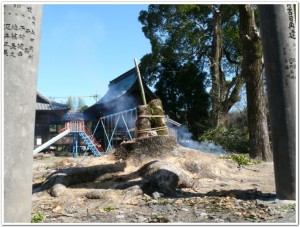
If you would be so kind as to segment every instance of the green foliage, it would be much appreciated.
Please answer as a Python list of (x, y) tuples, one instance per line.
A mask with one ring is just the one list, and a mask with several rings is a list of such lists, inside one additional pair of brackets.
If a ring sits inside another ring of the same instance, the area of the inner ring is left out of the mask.
[(240, 76), (241, 56), (239, 34), (238, 11), (236, 6), (228, 5), (164, 5), (158, 4), (156, 5), (149, 5), (148, 10), (144, 10), (140, 12), (139, 20), (143, 26), (142, 30), (151, 43), (152, 53), (145, 55), (141, 60), (141, 72), (147, 84), (155, 87), (157, 96), (162, 100), (166, 113), (173, 119), (181, 123), (186, 125), (196, 139), (208, 126), (208, 110), (213, 99), (210, 98), (206, 88), (211, 86), (211, 81), (208, 73), (210, 70), (212, 62), (213, 49), (212, 45), (213, 41), (214, 12), (220, 11), (222, 15), (221, 25), (222, 31), (222, 41), (220, 63), (222, 71), (222, 76), (226, 77), (220, 90), (228, 90), (227, 94), (232, 94), (227, 97), (226, 111), (228, 111), (234, 103), (239, 89), (235, 90), (235, 86), (239, 80), (232, 79)]
[[(141, 60), (141, 72), (148, 85), (155, 85), (156, 94), (162, 101), (166, 113), (171, 118), (183, 124), (187, 125), (190, 131), (196, 136), (203, 131), (208, 114), (209, 102), (209, 96), (205, 90), (206, 84), (207, 74), (203, 72), (203, 63), (200, 48), (205, 46), (205, 43), (209, 37), (204, 35), (206, 33), (196, 25), (200, 20), (204, 20), (209, 14), (208, 6), (202, 5), (162, 5), (149, 5), (148, 10), (140, 12), (139, 20), (143, 26), (143, 31), (145, 35), (150, 41), (152, 48), (152, 53), (144, 56)], [(199, 39), (202, 35), (206, 39)], [(208, 22), (204, 22), (205, 27)]]
[(69, 96), (66, 102), (66, 104), (70, 109), (71, 110), (76, 110), (80, 112), (84, 112), (82, 111), (87, 108), (89, 107), (85, 104), (85, 101), (81, 98), (80, 97), (78, 98), (73, 97)]
[(215, 11), (220, 11), (222, 15), (221, 25), (222, 33), (222, 52), (223, 56), (220, 59), (224, 73), (228, 74), (228, 78), (232, 79), (232, 75), (239, 74), (241, 63), (241, 47), (239, 33), (239, 23), (238, 8), (233, 5), (195, 5), (191, 4), (185, 5), (149, 5), (148, 10), (140, 12), (139, 20), (143, 26), (142, 29), (145, 35), (150, 41), (152, 48), (152, 53), (145, 55), (141, 61), (141, 71), (147, 82), (153, 85), (160, 76), (160, 72), (161, 66), (171, 64), (174, 62), (183, 65), (188, 62), (196, 65), (202, 71), (205, 67), (208, 71), (209, 64), (212, 64), (211, 59), (213, 50), (212, 45), (213, 40), (214, 14)]
[(226, 213), (230, 212), (230, 209), (227, 207), (223, 205), (219, 204), (212, 204), (207, 207), (206, 208), (207, 213), (216, 213), (220, 212), (222, 213)]
[(205, 132), (199, 139), (201, 141), (206, 141), (213, 142), (221, 146), (226, 150), (230, 152), (243, 153), (248, 153), (249, 151), (249, 143), (248, 128), (246, 127), (236, 125), (232, 125), (227, 128), (223, 126), (218, 127), (214, 129), (211, 129)]
[(181, 66), (187, 63), (195, 64), (202, 70), (205, 59), (204, 52), (208, 51), (208, 43), (211, 38), (210, 33), (211, 32), (206, 29), (211, 21), (207, 16), (211, 13), (209, 6), (203, 5), (150, 5), (147, 11), (141, 11), (140, 13), (139, 20), (143, 26), (142, 29), (145, 35), (150, 41), (152, 48), (152, 53), (144, 56), (141, 61), (141, 71), (148, 84), (154, 85), (161, 75), (161, 70), (168, 66), (168, 71), (176, 71), (176, 67), (172, 69), (174, 62), (177, 65)]
[(259, 162), (255, 160), (250, 158), (248, 155), (242, 154), (232, 154), (224, 156), (224, 159), (229, 159), (233, 160), (239, 164), (240, 165), (251, 165), (259, 163)]
[(84, 110), (88, 108), (88, 106), (86, 105), (81, 106), (78, 110), (79, 112), (83, 112)]
[(296, 204), (289, 204), (283, 208), (295, 210), (296, 208)]
[(84, 108), (85, 109), (89, 107), (85, 104), (85, 102), (82, 98), (78, 98), (77, 103), (77, 110), (81, 112), (83, 112)]
[(34, 213), (33, 217), (31, 219), (31, 223), (37, 223), (42, 222), (46, 220), (46, 216), (40, 211), (36, 211), (38, 212)]
[(205, 89), (204, 82), (205, 74), (199, 72), (194, 64), (187, 64), (181, 67), (173, 63), (173, 69), (176, 68), (175, 72), (170, 72), (167, 65), (165, 71), (163, 71), (159, 80), (155, 86), (156, 90), (155, 94), (160, 98), (163, 104), (165, 112), (169, 115), (170, 118), (182, 123), (186, 125), (196, 138), (205, 130), (205, 124), (208, 120), (209, 96)]
[(109, 212), (114, 210), (117, 209), (111, 206), (109, 206), (102, 209), (105, 210), (103, 211)]
[(69, 96), (66, 102), (66, 104), (68, 107), (69, 108), (71, 109), (69, 110), (75, 110), (76, 108), (75, 99), (73, 97)]

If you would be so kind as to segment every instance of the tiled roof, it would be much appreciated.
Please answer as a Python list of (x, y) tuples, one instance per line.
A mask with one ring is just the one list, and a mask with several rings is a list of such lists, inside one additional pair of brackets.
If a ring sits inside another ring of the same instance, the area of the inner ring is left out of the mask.
[(69, 111), (71, 112), (67, 112), (62, 118), (63, 121), (87, 121), (88, 119), (87, 115), (81, 112), (75, 112)]
[(50, 104), (40, 103), (36, 102), (36, 110), (51, 110)]
[(67, 110), (70, 108), (65, 104), (63, 104), (52, 101), (43, 95), (39, 92), (37, 90), (36, 106), (36, 110)]
[[(141, 100), (139, 96), (139, 90), (138, 78), (136, 68), (133, 68), (128, 71), (124, 73), (120, 76), (109, 82), (109, 88), (105, 95), (97, 102), (91, 106), (84, 110), (84, 113), (89, 115), (90, 118), (97, 118), (101, 115), (102, 116), (122, 111), (126, 109), (130, 109), (135, 107), (141, 104)], [(144, 86), (144, 90), (147, 100), (149, 101), (157, 97), (148, 87), (143, 81)]]
[(67, 105), (53, 102), (49, 104), (36, 102), (36, 110), (67, 110), (69, 109)]

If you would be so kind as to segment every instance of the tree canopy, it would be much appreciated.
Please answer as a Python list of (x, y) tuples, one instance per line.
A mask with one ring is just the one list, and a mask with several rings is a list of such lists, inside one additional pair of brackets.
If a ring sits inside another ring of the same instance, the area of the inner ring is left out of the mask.
[(226, 116), (228, 112), (236, 102), (240, 100), (239, 93), (244, 83), (241, 74), (241, 63), (242, 57), (239, 39), (238, 20), (238, 11), (235, 6), (223, 5), (150, 5), (147, 11), (141, 11), (139, 19), (143, 26), (143, 31), (145, 35), (150, 41), (152, 48), (152, 53), (145, 55), (141, 61), (141, 70), (148, 84), (152, 85), (156, 83), (164, 77), (162, 72), (165, 68), (175, 64), (180, 68), (184, 68), (186, 64), (193, 64), (198, 73), (206, 75), (203, 80), (203, 84), (210, 92), (212, 125), (217, 126), (226, 122)]
[[(265, 136), (265, 127), (250, 127), (254, 125), (266, 125), (266, 119), (264, 114), (256, 114), (264, 111), (264, 104), (262, 98), (262, 89), (257, 89), (256, 85), (250, 81), (262, 81), (262, 66), (258, 64), (261, 59), (261, 42), (251, 44), (256, 45), (254, 49), (244, 41), (244, 37), (251, 37), (252, 33), (247, 30), (249, 24), (240, 22), (241, 16), (247, 16), (243, 9), (244, 5), (150, 5), (147, 11), (140, 11), (139, 21), (143, 25), (142, 29), (146, 37), (150, 40), (152, 51), (141, 59), (141, 71), (147, 83), (156, 88), (156, 93), (162, 100), (166, 110), (171, 117), (187, 125), (189, 130), (197, 137), (206, 126), (209, 118), (211, 127), (226, 126), (229, 110), (241, 99), (240, 92), (246, 82), (247, 100), (251, 100), (252, 105), (248, 113), (248, 125), (250, 129), (250, 141), (262, 141), (255, 144), (265, 144), (269, 142), (267, 136), (259, 137), (263, 132)], [(255, 53), (260, 53), (251, 62), (251, 67), (257, 66), (257, 70), (253, 70), (249, 75), (247, 68), (249, 57)], [(255, 8), (249, 6), (249, 14), (253, 14), (252, 27), (256, 28), (256, 13)], [(260, 153), (265, 149), (261, 145), (253, 147), (256, 157), (261, 157)], [(254, 105), (261, 109), (255, 111)]]
[(79, 97), (80, 98), (75, 98), (71, 96), (69, 96), (66, 102), (66, 104), (70, 109), (71, 110), (76, 111), (74, 110), (81, 112), (88, 107), (85, 103), (85, 101), (83, 99)]

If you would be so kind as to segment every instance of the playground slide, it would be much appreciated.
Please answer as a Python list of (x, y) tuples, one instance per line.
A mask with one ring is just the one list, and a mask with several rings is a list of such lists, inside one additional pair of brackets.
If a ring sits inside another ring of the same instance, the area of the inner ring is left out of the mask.
[(66, 130), (64, 131), (51, 139), (45, 143), (38, 147), (33, 151), (33, 155), (37, 154), (38, 153), (52, 144), (58, 140), (65, 136), (69, 133), (70, 133), (70, 130)]

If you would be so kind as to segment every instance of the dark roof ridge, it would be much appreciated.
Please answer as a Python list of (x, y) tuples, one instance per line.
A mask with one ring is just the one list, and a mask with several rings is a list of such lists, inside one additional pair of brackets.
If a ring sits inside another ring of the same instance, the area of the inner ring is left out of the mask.
[(131, 69), (124, 73), (118, 77), (111, 81), (110, 80), (109, 86), (110, 88), (110, 86), (115, 84), (123, 80), (127, 77), (131, 75), (132, 75), (132, 73), (136, 70), (135, 67)]
[(40, 96), (38, 97), (44, 101), (49, 104), (53, 102), (52, 101), (41, 93), (42, 92), (37, 91), (37, 96)]

